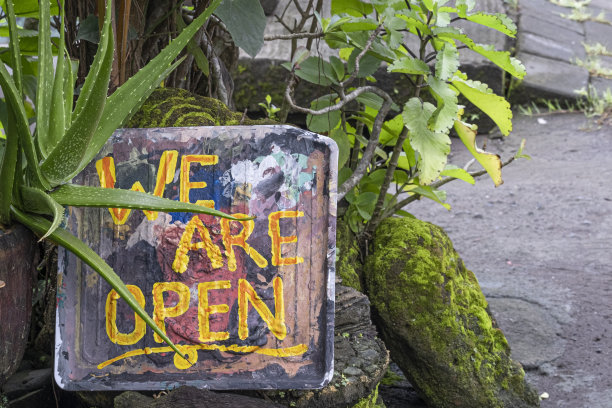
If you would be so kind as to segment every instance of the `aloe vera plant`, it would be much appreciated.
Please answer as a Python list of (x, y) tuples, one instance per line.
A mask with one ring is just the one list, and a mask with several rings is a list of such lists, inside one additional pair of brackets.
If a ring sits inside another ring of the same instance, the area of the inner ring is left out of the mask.
[(0, 62), (0, 85), (5, 97), (8, 114), (5, 142), (0, 144), (0, 224), (21, 223), (39, 235), (71, 251), (104, 278), (141, 318), (179, 355), (183, 355), (138, 303), (120, 278), (104, 260), (71, 233), (60, 227), (64, 214), (64, 206), (107, 207), (163, 211), (181, 211), (206, 214), (235, 219), (221, 212), (198, 205), (174, 201), (134, 191), (74, 186), (69, 183), (96, 155), (112, 134), (140, 105), (161, 82), (182, 60), (173, 62), (199, 28), (210, 16), (222, 0), (216, 0), (156, 57), (145, 67), (127, 81), (108, 98), (107, 94), (114, 52), (113, 36), (110, 21), (112, 1), (107, 1), (104, 20), (97, 52), (76, 103), (73, 109), (74, 69), (65, 47), (63, 0), (60, 1), (61, 26), (56, 68), (53, 67), (49, 1), (41, 1), (39, 6), (38, 85), (35, 103), (36, 127), (33, 133), (27, 119), (19, 42), (13, 0), (6, 0), (4, 11), (7, 16), (10, 42), (9, 47), (12, 73)]

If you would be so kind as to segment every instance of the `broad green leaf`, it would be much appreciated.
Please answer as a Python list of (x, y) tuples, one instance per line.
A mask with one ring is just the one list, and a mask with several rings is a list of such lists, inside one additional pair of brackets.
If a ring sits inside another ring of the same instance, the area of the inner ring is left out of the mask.
[(90, 14), (84, 19), (80, 22), (78, 31), (75, 40), (78, 41), (84, 40), (89, 42), (93, 44), (98, 44), (100, 40), (99, 23), (98, 17), (94, 14)]
[(517, 31), (517, 28), (513, 21), (506, 15), (501, 13), (492, 14), (484, 13), (480, 12), (480, 13), (471, 14), (466, 17), (469, 21), (497, 30), (510, 37), (514, 38)]
[(264, 44), (264, 32), (266, 24), (266, 18), (262, 7), (259, 1), (247, 0), (223, 0), (214, 13), (222, 20), (237, 46), (241, 48), (252, 57), (255, 57)]
[(160, 211), (169, 212), (186, 212), (206, 214), (234, 220), (241, 220), (252, 219), (252, 217), (239, 219), (217, 210), (194, 204), (181, 202), (159, 197), (146, 193), (130, 190), (116, 189), (75, 185), (69, 184), (64, 184), (49, 194), (52, 198), (62, 205), (105, 208), (120, 208), (140, 210)]
[[(364, 78), (375, 74), (382, 62), (379, 58), (373, 55), (367, 54), (361, 58), (359, 65), (359, 70), (357, 78)], [(351, 54), (348, 60), (348, 70), (350, 73), (354, 72), (356, 65), (356, 59), (359, 54), (362, 50), (355, 48)]]
[(502, 163), (500, 157), (495, 154), (486, 152), (480, 149), (476, 145), (476, 131), (464, 123), (456, 119), (454, 127), (456, 132), (463, 143), (478, 162), (482, 165), (494, 182), (496, 187), (503, 183), (501, 172)]
[(330, 86), (332, 83), (337, 84), (336, 75), (334, 69), (330, 63), (319, 57), (310, 57), (295, 67), (295, 74), (302, 79), (308, 82), (324, 86)]
[[(39, 14), (38, 58), (39, 63), (38, 78), (38, 84), (36, 96), (36, 137), (43, 156), (45, 158), (50, 150), (47, 150), (50, 124), (50, 111), (52, 95), (53, 81), (53, 57), (51, 49), (51, 43), (49, 39), (51, 35), (50, 26), (50, 13), (48, 1), (43, 1), (40, 3)], [(29, 162), (34, 165), (39, 162)]]
[(497, 125), (503, 135), (507, 136), (512, 130), (512, 118), (513, 116), (510, 105), (506, 99), (493, 93), (493, 92), (487, 85), (477, 81), (468, 80), (457, 76), (453, 78), (452, 84), (461, 94), (473, 104), (488, 115)]
[(434, 189), (433, 187), (424, 185), (416, 185), (410, 186), (405, 190), (429, 199), (441, 205), (448, 210), (450, 210), (451, 206), (443, 201), (447, 200), (446, 199), (446, 192), (441, 190)]
[(436, 132), (447, 132), (452, 126), (459, 110), (457, 94), (445, 81), (440, 80), (433, 76), (427, 77), (427, 82), (432, 95), (437, 101), (437, 108), (431, 117), (429, 123), (431, 129)]
[(359, 17), (373, 13), (373, 8), (371, 4), (360, 0), (331, 0), (331, 14), (336, 15), (346, 13), (355, 17)]
[[(16, 25), (16, 33), (17, 31), (19, 37), (37, 37), (38, 35), (38, 31), (34, 30), (25, 29), (21, 27)], [(0, 37), (10, 37), (10, 29), (9, 25), (4, 25), (0, 26)], [(7, 12), (6, 10), (7, 17), (9, 13), (8, 8), (9, 6), (7, 2)]]
[[(15, 5), (15, 13), (17, 17), (28, 17), (39, 18), (39, 0), (18, 0)], [(48, 3), (50, 6), (50, 15), (57, 15), (59, 12), (58, 4), (56, 0), (49, 0)], [(0, 6), (4, 10), (6, 10), (6, 0), (0, 0)]]
[[(48, 239), (53, 242), (64, 247), (72, 252), (95, 271), (125, 300), (135, 313), (139, 315), (153, 331), (159, 335), (176, 353), (186, 358), (159, 327), (140, 305), (120, 278), (110, 266), (94, 251), (77, 238), (64, 229), (57, 229), (50, 235)], [(26, 214), (11, 206), (12, 213), (19, 222), (25, 225), (37, 234), (42, 235), (51, 228), (51, 222), (42, 217), (30, 214)]]
[(433, 11), (436, 0), (421, 0), (423, 4), (426, 8), (427, 10), (432, 11)]
[(357, 196), (354, 204), (357, 210), (363, 219), (367, 221), (371, 219), (373, 213), (377, 198), (377, 194), (373, 192), (363, 192)]
[(342, 81), (344, 77), (345, 73), (345, 69), (344, 64), (339, 58), (334, 56), (330, 56), (330, 61), (329, 61), (333, 68), (335, 73), (336, 73), (336, 77), (338, 81)]
[(473, 177), (467, 171), (462, 168), (452, 165), (447, 165), (441, 173), (441, 177), (442, 176), (450, 177), (462, 180), (470, 184), (474, 185), (475, 181)]
[(9, 36), (9, 48), (11, 59), (11, 66), (13, 73), (13, 78), (19, 95), (23, 96), (23, 80), (22, 78), (23, 72), (21, 64), (21, 55), (19, 41), (19, 30), (17, 29), (16, 20), (13, 3), (13, 0), (8, 0), (4, 9), (7, 15)]
[[(335, 128), (341, 120), (341, 114), (339, 110), (335, 110), (321, 115), (307, 115), (306, 124), (309, 130), (316, 133), (323, 133)], [(311, 102), (311, 109), (316, 110), (320, 110), (326, 108), (335, 104), (336, 102), (337, 95), (331, 94), (316, 99)]]
[(496, 51), (492, 45), (484, 45), (475, 43), (471, 38), (455, 29), (450, 27), (435, 29), (434, 31), (434, 35), (441, 39), (451, 40), (457, 40), (463, 43), (470, 49), (478, 53), (486, 58), (518, 79), (522, 79), (526, 73), (525, 68), (521, 62), (515, 58), (511, 56), (509, 51)]
[(342, 168), (349, 158), (351, 150), (351, 145), (347, 135), (345, 131), (339, 127), (334, 129), (329, 132), (329, 137), (333, 139), (337, 143), (339, 151), (338, 163), (338, 167)]
[(30, 212), (37, 214), (52, 216), (53, 221), (49, 228), (40, 239), (41, 240), (45, 239), (56, 230), (62, 223), (64, 216), (64, 208), (52, 198), (42, 190), (25, 186), (21, 186), (20, 191), (21, 198), (25, 208)]
[(72, 178), (85, 167), (97, 154), (115, 130), (123, 124), (126, 119), (130, 117), (161, 82), (181, 61), (172, 62), (192, 37), (208, 19), (216, 7), (220, 4), (221, 0), (214, 0), (206, 10), (200, 15), (160, 52), (156, 57), (129, 79), (108, 98), (101, 120), (88, 149), (79, 167), (71, 176)]
[(414, 58), (410, 56), (404, 56), (388, 66), (388, 72), (396, 72), (410, 74), (428, 75), (431, 73), (428, 65), (423, 61), (419, 59)]
[(459, 55), (457, 50), (454, 44), (450, 43), (445, 43), (442, 48), (442, 49), (437, 52), (435, 68), (436, 72), (436, 77), (444, 81), (448, 80), (452, 77), (459, 67)]
[[(75, 111), (75, 116), (70, 126), (61, 140), (54, 146), (47, 146), (52, 149), (45, 161), (41, 164), (41, 169), (46, 178), (54, 185), (70, 180), (73, 173), (78, 170), (82, 159), (89, 147), (103, 112), (105, 105), (113, 59), (113, 37), (110, 23), (111, 7), (112, 2), (108, 1), (102, 33), (98, 50), (85, 83), (91, 76), (95, 75), (88, 93), (79, 97), (79, 101), (86, 98), (80, 111)], [(100, 66), (94, 67), (97, 63)]]
[(437, 179), (440, 173), (444, 168), (447, 161), (447, 157), (450, 152), (450, 140), (447, 134), (433, 131), (429, 128), (428, 123), (433, 114), (436, 109), (433, 105), (427, 102), (423, 102), (418, 98), (411, 98), (406, 104), (402, 115), (406, 126), (410, 131), (409, 136), (410, 144), (414, 150), (418, 152), (419, 156), (417, 166), (420, 173), (419, 177), (422, 184), (428, 184)]

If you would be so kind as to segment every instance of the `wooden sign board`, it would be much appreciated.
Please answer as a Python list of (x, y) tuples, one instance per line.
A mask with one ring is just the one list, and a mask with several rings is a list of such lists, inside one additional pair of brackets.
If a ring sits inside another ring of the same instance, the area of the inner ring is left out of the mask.
[(159, 339), (100, 276), (69, 252), (60, 251), (55, 377), (58, 384), (68, 390), (166, 389), (184, 385), (216, 389), (257, 389), (320, 388), (330, 380), (333, 372), (333, 338), (337, 147), (331, 139), (288, 126), (216, 127), (148, 129), (126, 129), (116, 132), (99, 156), (74, 182), (78, 184), (134, 189), (173, 199), (213, 207), (226, 213), (256, 215), (256, 220), (240, 222), (186, 213), (160, 213), (118, 209), (68, 209), (68, 229), (101, 255), (118, 273), (147, 312), (191, 360), (191, 366)]

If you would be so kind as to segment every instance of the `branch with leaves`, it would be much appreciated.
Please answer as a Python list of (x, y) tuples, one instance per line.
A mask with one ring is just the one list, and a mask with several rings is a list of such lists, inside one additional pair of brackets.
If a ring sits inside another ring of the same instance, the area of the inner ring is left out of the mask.
[[(298, 50), (285, 66), (291, 73), (284, 97), (290, 109), (307, 114), (307, 123), (311, 131), (326, 133), (338, 143), (340, 151), (339, 166), (339, 198), (344, 200), (344, 218), (357, 236), (366, 237), (373, 233), (381, 220), (394, 214), (404, 214), (403, 206), (423, 196), (444, 205), (444, 194), (438, 189), (452, 179), (473, 180), (473, 176), (465, 170), (448, 165), (447, 160), (450, 150), (450, 132), (454, 129), (466, 147), (497, 185), (501, 184), (501, 168), (505, 165), (497, 155), (480, 150), (475, 145), (476, 126), (463, 121), (463, 108), (458, 104), (460, 95), (488, 115), (506, 136), (512, 128), (510, 104), (501, 96), (496, 95), (486, 84), (470, 79), (461, 70), (460, 50), (466, 48), (481, 55), (520, 80), (526, 74), (522, 64), (505, 51), (475, 42), (458, 27), (453, 26), (453, 22), (463, 20), (482, 25), (514, 38), (516, 30), (514, 23), (504, 15), (473, 11), (474, 1), (458, 0), (452, 6), (429, 0), (409, 0), (394, 3), (392, 8), (385, 2), (351, 1), (349, 7), (344, 1), (332, 0), (330, 18), (317, 18), (319, 25), (311, 34), (320, 35), (337, 54), (326, 59)], [(411, 85), (409, 93), (400, 100), (375, 85), (373, 76), (384, 62), (390, 75), (400, 77)], [(328, 93), (312, 101), (310, 107), (298, 106), (292, 97), (299, 81), (317, 85)], [(415, 38), (418, 48), (409, 49), (407, 36)], [(388, 191), (394, 183), (401, 190), (393, 196)], [(410, 194), (409, 200), (396, 201), (401, 193)]]

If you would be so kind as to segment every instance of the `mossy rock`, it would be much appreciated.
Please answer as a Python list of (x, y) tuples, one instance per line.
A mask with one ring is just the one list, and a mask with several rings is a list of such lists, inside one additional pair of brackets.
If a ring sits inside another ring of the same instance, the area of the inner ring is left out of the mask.
[(363, 273), (379, 331), (392, 357), (421, 396), (430, 407), (501, 408), (539, 407), (538, 394), (525, 382), (523, 367), (510, 359), (510, 349), (504, 335), (491, 318), (486, 300), (473, 273), (467, 269), (442, 228), (416, 219), (394, 218), (383, 221), (377, 230)]
[(360, 279), (360, 256), (355, 235), (352, 232), (347, 224), (339, 220), (336, 229), (337, 233), (336, 246), (337, 255), (336, 262), (336, 275), (341, 278), (341, 283), (345, 286), (349, 286), (361, 292), (363, 292)]
[(182, 89), (170, 88), (157, 88), (128, 122), (126, 127), (133, 128), (172, 127), (205, 126), (255, 125), (278, 124), (276, 122), (264, 119), (260, 120), (254, 120), (244, 117), (242, 113), (234, 112), (217, 99), (201, 96)]

